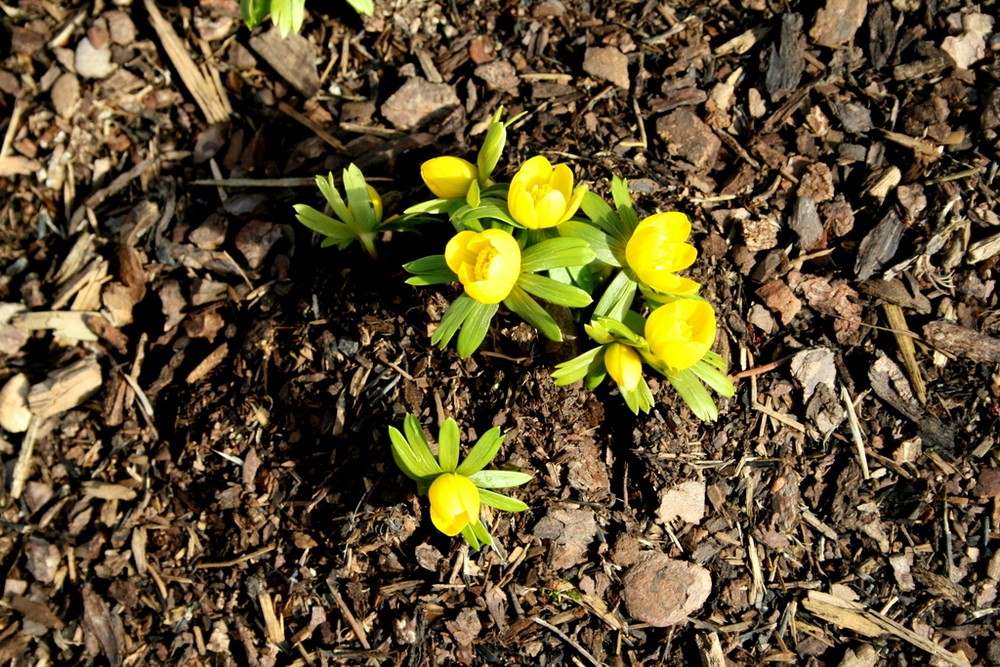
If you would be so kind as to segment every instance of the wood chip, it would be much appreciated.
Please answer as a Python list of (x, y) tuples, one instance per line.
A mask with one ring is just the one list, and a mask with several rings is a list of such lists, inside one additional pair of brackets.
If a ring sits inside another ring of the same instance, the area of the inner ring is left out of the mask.
[(646, 553), (628, 571), (622, 579), (623, 597), (629, 613), (632, 617), (656, 627), (664, 627), (681, 623), (692, 613), (702, 607), (711, 592), (712, 584), (708, 570), (696, 564), (674, 559), (659, 553)]
[(982, 363), (995, 363), (1000, 361), (1000, 339), (982, 334), (961, 325), (944, 320), (939, 320), (928, 323), (924, 328), (924, 336), (931, 345), (946, 352)]
[(103, 380), (102, 371), (95, 357), (87, 357), (68, 366), (53, 372), (43, 381), (33, 386), (29, 393), (28, 400), (31, 411), (39, 420), (55, 416), (78, 406), (101, 387)]
[(228, 354), (228, 343), (223, 343), (216, 348), (191, 371), (187, 376), (185, 380), (187, 384), (193, 384), (205, 378)]
[(30, 384), (26, 376), (21, 372), (11, 377), (0, 390), (0, 427), (10, 433), (21, 433), (27, 430), (32, 417), (28, 404), (28, 395)]

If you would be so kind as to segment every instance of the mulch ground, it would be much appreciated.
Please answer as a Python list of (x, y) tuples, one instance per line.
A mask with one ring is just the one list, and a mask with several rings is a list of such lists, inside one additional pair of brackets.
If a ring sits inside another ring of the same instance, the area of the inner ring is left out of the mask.
[[(1000, 79), (992, 1), (659, 2), (378, 2), (374, 18), (313, 2), (303, 34), (283, 41), (266, 25), (252, 34), (241, 24), (236, 0), (157, 4), (22, 0), (3, 4), (0, 73), (0, 380), (0, 573), (0, 660), (3, 664), (218, 665), (740, 665), (770, 662), (842, 666), (999, 664), (1000, 388), (996, 272), (1000, 235), (996, 204)], [(550, 370), (588, 345), (583, 337), (555, 346), (503, 312), (480, 352), (467, 360), (429, 345), (429, 335), (458, 288), (409, 288), (400, 264), (441, 250), (449, 226), (383, 238), (378, 262), (357, 250), (324, 249), (292, 216), (292, 203), (321, 204), (311, 178), (355, 161), (383, 194), (389, 213), (423, 197), (418, 164), (438, 154), (473, 156), (496, 106), (527, 114), (511, 128), (504, 173), (536, 153), (571, 165), (578, 178), (605, 195), (612, 175), (627, 178), (641, 212), (680, 210), (692, 217), (700, 259), (690, 272), (719, 312), (718, 350), (738, 387), (716, 423), (697, 422), (665, 383), (653, 384), (657, 408), (635, 418), (611, 388), (555, 387)], [(514, 494), (532, 507), (524, 514), (487, 515), (497, 545), (479, 552), (432, 529), (424, 501), (392, 464), (386, 430), (409, 412), (429, 427), (452, 415), (468, 443), (493, 425), (509, 434), (496, 464), (536, 476)], [(706, 572), (712, 583), (704, 605), (683, 606)], [(676, 580), (656, 576), (665, 556), (684, 563)], [(671, 626), (659, 627), (663, 609), (681, 611)]]

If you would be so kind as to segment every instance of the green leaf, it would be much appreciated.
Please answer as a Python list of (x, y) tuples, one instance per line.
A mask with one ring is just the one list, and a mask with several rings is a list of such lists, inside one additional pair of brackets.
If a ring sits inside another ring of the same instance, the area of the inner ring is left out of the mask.
[(411, 206), (404, 210), (404, 215), (417, 214), (417, 213), (436, 214), (447, 213), (452, 205), (453, 200), (449, 199), (432, 199)]
[(611, 190), (613, 199), (619, 216), (624, 226), (626, 238), (630, 237), (638, 224), (638, 217), (634, 208), (628, 188), (627, 181), (616, 176), (612, 178)]
[(507, 308), (540, 331), (549, 339), (558, 342), (562, 342), (562, 335), (558, 325), (551, 315), (547, 312), (519, 286), (515, 285), (511, 292), (503, 302)]
[(473, 550), (478, 550), (482, 547), (477, 537), (472, 524), (467, 524), (461, 531), (461, 533)]
[(603, 360), (598, 356), (603, 352), (603, 347), (596, 347), (572, 359), (557, 365), (555, 370), (552, 375), (556, 385), (568, 385), (584, 378), (589, 372), (595, 363), (600, 365), (603, 369)]
[(299, 32), (304, 22), (304, 10), (305, 0), (271, 0), (270, 13), (272, 22), (277, 26), (282, 37), (286, 37), (290, 34)]
[(634, 414), (639, 414), (639, 412), (648, 413), (654, 404), (654, 400), (650, 390), (644, 378), (641, 378), (639, 383), (634, 389), (629, 390), (619, 385), (618, 387), (621, 394), (627, 405)]
[(474, 305), (465, 319), (460, 330), (457, 343), (457, 350), (460, 357), (467, 358), (475, 352), (485, 338), (492, 320), (499, 308), (499, 304), (484, 304), (474, 301)]
[(409, 414), (404, 417), (404, 432), (414, 454), (427, 466), (434, 470), (434, 474), (438, 474), (442, 471), (428, 443), (418, 418), (415, 415)]
[(457, 280), (457, 276), (451, 270), (448, 266), (444, 254), (439, 255), (429, 255), (404, 264), (402, 268), (410, 273), (417, 275), (431, 273), (435, 274), (449, 272), (454, 276), (453, 280)]
[(466, 210), (453, 213), (451, 217), (452, 222), (461, 224), (465, 226), (471, 227), (475, 224), (479, 225), (481, 230), (482, 220), (497, 220), (506, 224), (519, 227), (522, 226), (511, 218), (505, 205), (499, 205), (495, 203), (487, 203), (491, 200), (483, 200), (480, 206), (474, 208), (470, 207)]
[(457, 279), (453, 273), (437, 273), (435, 274), (423, 274), (406, 279), (404, 283), (416, 286), (425, 286), (453, 282)]
[(519, 512), (529, 509), (528, 505), (517, 499), (484, 489), (480, 488), (479, 493), (481, 503), (500, 510), (505, 511)]
[(594, 259), (595, 254), (585, 239), (578, 238), (558, 237), (542, 241), (528, 247), (522, 253), (521, 264), (523, 272), (532, 272), (543, 271), (561, 267), (580, 266), (588, 264)]
[(363, 174), (359, 168), (352, 163), (343, 172), (343, 181), (348, 205), (355, 224), (359, 232), (373, 232), (376, 228), (379, 221), (376, 217), (374, 206)]
[(353, 232), (347, 225), (324, 214), (310, 206), (302, 204), (296, 204), (292, 207), (296, 212), (296, 219), (309, 229), (322, 235), (334, 238), (338, 242), (352, 240), (356, 238)]
[(367, 16), (372, 16), (374, 13), (374, 0), (346, 0), (349, 5), (358, 13)]
[(705, 421), (714, 421), (718, 416), (718, 410), (710, 394), (702, 383), (689, 368), (682, 371), (674, 371), (664, 375), (697, 417)]
[(472, 181), (469, 186), (466, 198), (466, 201), (469, 206), (473, 208), (480, 206), (481, 202), (481, 195), (479, 181)]
[(535, 296), (559, 305), (578, 308), (586, 307), (592, 303), (592, 297), (579, 287), (564, 284), (547, 277), (531, 273), (523, 273), (516, 284), (527, 292)]
[(608, 285), (594, 310), (593, 318), (606, 317), (617, 320), (622, 319), (634, 300), (636, 290), (638, 285), (623, 271), (617, 274)]
[(702, 361), (714, 367), (721, 372), (725, 373), (727, 369), (727, 364), (723, 358), (720, 355), (713, 351), (708, 351), (702, 359)]
[(504, 439), (499, 428), (495, 427), (484, 433), (470, 451), (464, 460), (454, 471), (458, 474), (468, 476), (477, 473), (493, 460), (503, 443)]
[(718, 394), (725, 397), (732, 397), (735, 393), (735, 387), (728, 377), (717, 368), (703, 359), (692, 366), (690, 370)]
[(443, 316), (441, 321), (431, 337), (431, 344), (437, 345), (442, 349), (447, 346), (477, 302), (463, 292), (451, 305)]
[(600, 196), (593, 192), (588, 190), (582, 201), (581, 208), (589, 219), (612, 238), (623, 241), (627, 238), (625, 227), (616, 213)]
[(493, 470), (482, 470), (474, 474), (468, 476), (478, 488), (508, 488), (523, 485), (532, 479), (532, 475), (525, 473), (513, 471)]
[(492, 544), (492, 537), (481, 519), (479, 521), (471, 525), (473, 532), (478, 540), (480, 542), (485, 545)]
[(438, 458), (442, 470), (446, 472), (453, 472), (458, 465), (460, 442), (460, 436), (458, 426), (454, 419), (448, 418), (440, 426), (438, 438), (438, 445), (439, 449)]
[(618, 255), (625, 256), (622, 248), (619, 253), (621, 243), (614, 240), (599, 228), (581, 221), (571, 219), (561, 224), (556, 229), (561, 236), (577, 238), (586, 241), (595, 254), (596, 259), (612, 266), (621, 267), (623, 262)]
[(389, 427), (389, 431), (392, 453), (397, 466), (409, 477), (416, 479), (437, 475), (442, 471), (427, 448), (425, 453), (418, 443), (413, 443), (394, 427)]
[(240, 6), (243, 19), (248, 28), (252, 29), (261, 23), (270, 11), (270, 0), (241, 0)]
[(329, 173), (325, 179), (321, 176), (316, 176), (316, 184), (336, 216), (345, 223), (352, 218), (351, 214), (337, 189), (333, 174)]
[(502, 107), (495, 112), (487, 131), (486, 137), (477, 157), (477, 166), (480, 184), (485, 184), (496, 166), (502, 154), (506, 140), (506, 125), (499, 120), (502, 113)]
[(603, 329), (603, 330), (615, 340), (627, 342), (644, 350), (648, 347), (645, 340), (626, 324), (620, 321), (609, 318), (600, 318), (596, 321)]

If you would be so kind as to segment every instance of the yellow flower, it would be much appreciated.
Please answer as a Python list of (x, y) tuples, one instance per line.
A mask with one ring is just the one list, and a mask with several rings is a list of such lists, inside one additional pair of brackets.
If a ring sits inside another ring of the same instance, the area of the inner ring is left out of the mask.
[(645, 327), (645, 336), (652, 354), (674, 370), (683, 370), (700, 361), (711, 348), (716, 335), (716, 317), (712, 306), (706, 302), (698, 299), (672, 299), (652, 312), (648, 317)]
[(636, 228), (626, 246), (626, 260), (641, 282), (662, 293), (684, 295), (696, 294), (700, 286), (696, 281), (676, 275), (676, 271), (688, 268), (697, 257), (697, 250), (686, 241), (691, 231), (690, 221), (684, 213), (669, 212), (652, 215), (642, 220)]
[(421, 165), (421, 175), (425, 183), (434, 195), (440, 198), (463, 198), (467, 196), (470, 184), (478, 178), (478, 170), (476, 166), (461, 158), (449, 156), (443, 156), (429, 159)]
[(428, 491), (431, 508), (431, 519), (435, 527), (448, 536), (458, 535), (467, 525), (479, 523), (480, 498), (478, 489), (468, 477), (452, 473), (443, 473), (434, 480)]
[(570, 219), (577, 211), (586, 192), (586, 186), (573, 187), (573, 175), (568, 166), (561, 164), (553, 167), (544, 156), (536, 156), (527, 160), (511, 181), (508, 197), (508, 203), (511, 216), (519, 223), (530, 229), (539, 229), (553, 227)]
[(445, 259), (449, 268), (456, 273), (467, 294), (476, 301), (486, 304), (498, 303), (507, 297), (518, 280), (521, 270), (521, 253), (517, 242), (511, 234), (499, 229), (487, 229), (482, 232), (461, 231), (449, 241), (445, 250)]
[(608, 373), (617, 384), (628, 390), (635, 389), (642, 377), (642, 360), (638, 352), (632, 347), (617, 343), (611, 343), (605, 348), (604, 362)]

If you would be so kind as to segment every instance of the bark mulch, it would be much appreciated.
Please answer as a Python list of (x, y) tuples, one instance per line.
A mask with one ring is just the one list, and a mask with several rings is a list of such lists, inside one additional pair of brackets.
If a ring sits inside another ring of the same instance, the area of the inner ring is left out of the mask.
[[(146, 665), (737, 665), (771, 663), (850, 666), (999, 664), (1000, 328), (996, 289), (1000, 228), (996, 207), (1000, 80), (992, 0), (571, 2), (378, 2), (374, 17), (358, 17), (345, 5), (312, 2), (304, 33), (282, 40), (267, 24), (251, 34), (240, 24), (237, 0), (182, 3), (18, 0), (1, 4), (0, 61), (0, 465), (0, 663)], [(356, 162), (382, 193), (390, 213), (423, 196), (418, 164), (438, 154), (473, 155), (498, 105), (525, 116), (510, 129), (505, 174), (536, 153), (565, 164), (603, 195), (613, 174), (627, 178), (641, 213), (680, 210), (692, 217), (700, 259), (690, 273), (719, 312), (718, 345), (738, 388), (715, 423), (699, 423), (663, 382), (653, 387), (657, 408), (635, 418), (612, 389), (554, 386), (550, 370), (587, 341), (554, 346), (503, 313), (481, 351), (466, 361), (429, 345), (429, 335), (458, 287), (409, 288), (400, 264), (441, 249), (447, 228), (382, 238), (380, 260), (324, 248), (292, 218), (291, 203), (320, 204), (312, 177)], [(460, 421), (466, 443), (496, 425), (509, 435), (496, 464), (536, 475), (514, 494), (532, 506), (526, 514), (487, 515), (497, 546), (479, 552), (433, 531), (425, 503), (392, 464), (386, 430), (411, 412), (430, 427), (449, 415)]]

